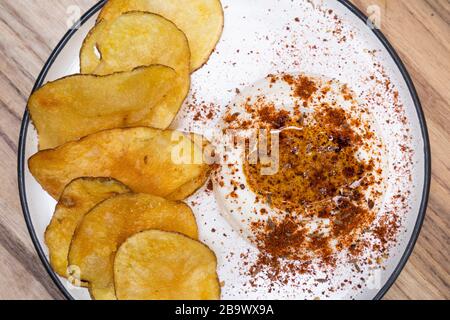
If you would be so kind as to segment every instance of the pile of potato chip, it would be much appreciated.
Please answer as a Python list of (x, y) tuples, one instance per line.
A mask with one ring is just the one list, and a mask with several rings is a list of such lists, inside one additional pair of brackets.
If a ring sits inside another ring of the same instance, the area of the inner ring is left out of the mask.
[(84, 40), (80, 53), (80, 73), (48, 83), (33, 93), (28, 101), (28, 109), (39, 136), (39, 151), (28, 160), (30, 172), (47, 192), (58, 201), (54, 215), (45, 233), (51, 264), (56, 272), (74, 283), (88, 288), (93, 299), (220, 299), (220, 286), (216, 271), (217, 263), (215, 255), (207, 246), (199, 242), (196, 220), (189, 206), (181, 202), (202, 186), (208, 178), (210, 169), (203, 156), (210, 145), (200, 136), (168, 129), (189, 92), (190, 74), (206, 63), (221, 36), (224, 18), (220, 0), (109, 0), (102, 10), (95, 25)]

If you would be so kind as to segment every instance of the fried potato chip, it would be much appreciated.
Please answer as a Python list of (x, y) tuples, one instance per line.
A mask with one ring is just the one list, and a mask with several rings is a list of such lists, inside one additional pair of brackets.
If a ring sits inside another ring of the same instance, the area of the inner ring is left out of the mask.
[(178, 233), (155, 230), (147, 230), (130, 237), (122, 244), (117, 252), (114, 263), (114, 278), (116, 294), (119, 300), (220, 300), (220, 286), (216, 272), (217, 262), (215, 254), (205, 245)]
[(113, 277), (113, 263), (115, 254), (121, 243), (135, 233), (149, 229), (156, 229), (179, 232), (193, 238), (198, 238), (196, 220), (189, 206), (181, 202), (171, 201), (155, 196), (144, 194), (123, 194), (106, 200), (95, 207), (86, 215), (75, 232), (69, 252), (69, 265), (79, 267), (81, 279), (89, 283), (90, 292), (94, 299), (102, 300), (115, 299)]
[(195, 178), (189, 181), (185, 184), (181, 186), (175, 191), (169, 195), (165, 196), (165, 198), (170, 199), (180, 200), (184, 199), (188, 197), (193, 193), (192, 190), (197, 190), (204, 185), (209, 176), (210, 172), (205, 170), (202, 174)]
[(70, 244), (75, 230), (79, 223), (87, 212), (100, 202), (116, 195), (131, 192), (129, 188), (120, 182), (110, 178), (92, 178), (84, 177), (73, 180), (65, 187), (59, 200), (50, 223), (47, 228), (45, 234), (45, 241), (49, 250), (50, 263), (53, 268), (60, 276), (67, 277), (68, 260), (67, 260)]
[(165, 113), (168, 118), (174, 118), (179, 109), (170, 109), (163, 107), (160, 103), (172, 89), (177, 76), (176, 72), (170, 68), (159, 64), (147, 67), (141, 67), (129, 72), (123, 72), (105, 76), (81, 75), (75, 75), (67, 77), (48, 83), (33, 93), (29, 99), (28, 106), (33, 122), (38, 132), (40, 149), (49, 149), (102, 130), (116, 128), (136, 126), (150, 126), (164, 129), (168, 125), (168, 121), (158, 122), (161, 113)]
[(101, 56), (98, 47), (97, 42), (102, 36), (105, 30), (107, 30), (107, 21), (99, 21), (89, 32), (83, 41), (79, 55), (80, 65), (80, 73), (85, 74), (93, 74), (95, 70), (99, 64), (101, 60)]
[[(210, 171), (210, 167), (202, 161), (203, 155), (202, 147), (194, 143), (190, 136), (177, 131), (169, 130), (161, 130), (145, 127), (106, 130), (63, 145), (55, 149), (41, 151), (31, 157), (28, 162), (29, 168), (31, 173), (46, 191), (56, 199), (58, 199), (64, 187), (75, 178), (87, 176), (98, 177), (112, 177), (124, 183), (135, 192), (147, 193), (176, 200), (180, 200), (196, 191), (206, 180)], [(181, 195), (177, 193), (181, 187), (183, 191)], [(198, 182), (192, 184), (193, 179)]]
[[(184, 33), (171, 21), (159, 15), (146, 12), (127, 12), (108, 22), (97, 24), (90, 32), (80, 51), (80, 57), (83, 62), (87, 56), (92, 64), (93, 58), (92, 53), (99, 51), (98, 63), (94, 69), (81, 69), (82, 73), (97, 74), (106, 74), (121, 71), (128, 71), (140, 66), (159, 64), (171, 67), (181, 75), (190, 74), (190, 50), (188, 41)], [(81, 66), (86, 68), (86, 63), (81, 62)]]
[(223, 29), (224, 19), (223, 9), (219, 0), (191, 0), (187, 1), (183, 0), (109, 0), (100, 13), (97, 21), (105, 20), (110, 21), (116, 19), (121, 13), (132, 11), (145, 11), (159, 14), (174, 22), (187, 36), (191, 50), (191, 70), (194, 71), (201, 67), (208, 59), (220, 38)]
[[(170, 21), (159, 15), (141, 12), (130, 12), (119, 16), (114, 20), (97, 24), (91, 31), (83, 44), (80, 54), (81, 73), (103, 75), (121, 71), (128, 71), (139, 66), (158, 64), (169, 66), (175, 70), (178, 76), (173, 83), (173, 87), (168, 93), (165, 99), (160, 102), (159, 114), (155, 115), (153, 120), (160, 124), (166, 124), (162, 128), (168, 127), (182, 104), (188, 93), (190, 85), (190, 48), (185, 34)], [(170, 110), (169, 114), (163, 111)], [(100, 52), (97, 57), (97, 50)]]

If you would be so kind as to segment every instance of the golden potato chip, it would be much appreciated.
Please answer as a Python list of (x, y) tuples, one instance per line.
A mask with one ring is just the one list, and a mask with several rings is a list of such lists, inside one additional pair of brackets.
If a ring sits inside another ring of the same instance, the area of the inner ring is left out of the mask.
[[(170, 21), (159, 15), (141, 12), (130, 12), (119, 16), (115, 19), (106, 23), (99, 23), (91, 31), (83, 44), (80, 54), (81, 73), (103, 75), (121, 71), (128, 71), (139, 66), (158, 64), (169, 66), (175, 70), (178, 76), (174, 81), (172, 89), (160, 103), (159, 114), (154, 116), (154, 122), (166, 124), (159, 128), (167, 128), (173, 120), (173, 114), (178, 111), (188, 93), (190, 85), (190, 50), (186, 35)], [(164, 110), (171, 110), (166, 114)], [(98, 58), (96, 53), (97, 49), (99, 53)]]
[(220, 286), (216, 271), (217, 263), (215, 254), (205, 245), (178, 233), (155, 230), (147, 230), (130, 237), (122, 244), (117, 252), (114, 263), (114, 278), (116, 295), (119, 300), (215, 300), (220, 299)]
[[(193, 148), (195, 154), (193, 154), (188, 158), (193, 160), (195, 163), (206, 162), (210, 163), (210, 158), (215, 154), (214, 147), (209, 141), (202, 136), (194, 133), (189, 133), (190, 138), (194, 143), (197, 148)], [(168, 195), (164, 198), (178, 200), (184, 199), (191, 195), (193, 190), (197, 190), (204, 185), (210, 174), (210, 170), (205, 170), (202, 174), (193, 179), (189, 181), (185, 184), (181, 186), (175, 191)], [(184, 133), (177, 132), (173, 137), (176, 140), (183, 137)], [(196, 150), (203, 150), (202, 155)], [(187, 146), (184, 148), (188, 149), (191, 147)]]
[[(172, 199), (179, 200), (195, 192), (207, 179), (210, 167), (202, 161), (203, 152), (201, 147), (193, 142), (189, 135), (177, 131), (167, 130), (161, 130), (145, 127), (106, 130), (63, 145), (55, 149), (41, 151), (31, 157), (28, 162), (29, 168), (31, 173), (46, 191), (57, 200), (66, 184), (76, 178), (85, 176), (100, 177), (112, 177), (124, 183), (135, 192), (147, 193)], [(182, 187), (182, 196), (169, 196), (176, 193)], [(192, 180), (198, 183), (192, 184)]]
[(68, 262), (67, 258), (72, 237), (77, 226), (87, 212), (100, 202), (115, 195), (130, 192), (132, 191), (119, 181), (109, 178), (92, 178), (84, 177), (73, 180), (65, 187), (59, 200), (50, 223), (47, 228), (45, 234), (45, 241), (49, 250), (50, 263), (56, 273), (64, 277), (68, 276), (67, 272)]
[(186, 36), (174, 23), (159, 15), (145, 12), (129, 12), (119, 16), (115, 19), (95, 26), (88, 38), (93, 38), (83, 44), (80, 55), (82, 61), (88, 53), (95, 53), (96, 47), (100, 54), (97, 66), (93, 69), (83, 69), (81, 73), (106, 74), (121, 71), (128, 71), (140, 66), (159, 64), (169, 66), (182, 75), (190, 72), (190, 49)]
[(100, 300), (114, 299), (113, 264), (115, 253), (122, 242), (135, 233), (149, 229), (156, 229), (179, 232), (193, 238), (198, 238), (196, 221), (191, 209), (185, 203), (166, 200), (162, 198), (145, 194), (123, 194), (106, 200), (95, 207), (86, 215), (74, 234), (69, 253), (69, 265), (78, 267), (80, 271), (81, 280), (88, 282), (93, 298)]
[(224, 21), (223, 9), (219, 0), (191, 0), (187, 1), (183, 0), (109, 0), (100, 13), (97, 21), (105, 20), (110, 21), (116, 19), (121, 13), (132, 11), (145, 11), (159, 14), (174, 22), (187, 36), (191, 50), (191, 70), (194, 71), (202, 66), (208, 59), (220, 38), (222, 32)]
[(85, 38), (82, 44), (80, 52), (80, 73), (85, 74), (92, 74), (100, 62), (101, 57), (98, 48), (97, 44), (97, 40), (101, 38), (102, 33), (106, 30), (106, 21), (99, 21), (89, 32)]
[(164, 197), (168, 199), (180, 200), (184, 199), (188, 197), (192, 194), (192, 190), (197, 190), (204, 185), (209, 176), (210, 172), (210, 171), (205, 170), (202, 174), (193, 179), (189, 181), (185, 184), (181, 186), (175, 191), (168, 195)]
[(75, 75), (67, 77), (48, 83), (33, 93), (29, 99), (28, 106), (33, 122), (38, 132), (40, 149), (48, 149), (102, 130), (122, 127), (139, 126), (150, 126), (158, 128), (165, 128), (168, 122), (158, 123), (162, 111), (169, 117), (174, 118), (179, 108), (161, 110), (161, 102), (173, 88), (173, 84), (177, 77), (176, 72), (167, 66), (156, 65), (147, 67), (141, 67), (129, 72), (123, 72), (105, 76), (81, 75)]

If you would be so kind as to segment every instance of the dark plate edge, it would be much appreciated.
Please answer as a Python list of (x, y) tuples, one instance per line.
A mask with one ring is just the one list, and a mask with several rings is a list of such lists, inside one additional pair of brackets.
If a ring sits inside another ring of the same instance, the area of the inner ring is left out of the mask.
[[(409, 90), (415, 106), (421, 128), (424, 144), (425, 170), (424, 185), (421, 203), (416, 223), (409, 242), (397, 266), (385, 284), (375, 296), (373, 300), (379, 300), (383, 297), (396, 280), (406, 264), (412, 252), (419, 235), (425, 216), (429, 196), (431, 177), (431, 159), (430, 144), (426, 122), (421, 103), (414, 85), (411, 78), (402, 61), (393, 47), (380, 30), (372, 29), (373, 32), (381, 42), (389, 53), (399, 69), (406, 83)], [(31, 219), (26, 197), (25, 179), (24, 175), (26, 138), (29, 121), (29, 113), (25, 109), (20, 131), (18, 153), (18, 182), (20, 201), (26, 224), (35, 248), (42, 263), (51, 278), (63, 294), (67, 300), (75, 300), (61, 282), (59, 278), (53, 270), (37, 238)], [(68, 31), (57, 45), (46, 62), (35, 83), (32, 92), (41, 86), (43, 81), (47, 74), (49, 69), (60, 52), (78, 29), (74, 27)], [(82, 25), (93, 15), (103, 7), (107, 0), (101, 0), (84, 14), (76, 24)], [(348, 0), (337, 0), (364, 22), (369, 18)]]

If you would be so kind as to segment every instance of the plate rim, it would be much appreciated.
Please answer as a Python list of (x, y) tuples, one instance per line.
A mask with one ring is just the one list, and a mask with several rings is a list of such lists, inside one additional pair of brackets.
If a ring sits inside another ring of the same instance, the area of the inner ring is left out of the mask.
[[(391, 274), (385, 284), (374, 297), (373, 300), (380, 300), (392, 286), (405, 266), (414, 248), (420, 233), (426, 213), (429, 197), (431, 178), (431, 154), (430, 143), (427, 125), (420, 99), (410, 75), (400, 57), (392, 45), (380, 30), (375, 28), (372, 31), (385, 48), (395, 63), (401, 74), (407, 86), (415, 107), (419, 122), (424, 146), (424, 186), (422, 192), (422, 197), (416, 222), (410, 238), (401, 258)], [(32, 221), (28, 206), (25, 183), (25, 157), (26, 137), (30, 120), (28, 109), (26, 107), (22, 120), (19, 137), (17, 170), (20, 201), (24, 217), (31, 239), (41, 261), (50, 277), (67, 300), (75, 300), (63, 284), (51, 266), (37, 237)], [(72, 37), (78, 30), (77, 26), (81, 26), (103, 7), (107, 0), (100, 0), (85, 13), (66, 33), (55, 47), (47, 60), (38, 76), (30, 94), (40, 87), (50, 68), (58, 55)], [(348, 0), (337, 0), (351, 12), (364, 22), (368, 21), (367, 16), (352, 3)]]

